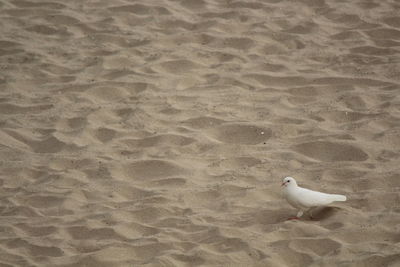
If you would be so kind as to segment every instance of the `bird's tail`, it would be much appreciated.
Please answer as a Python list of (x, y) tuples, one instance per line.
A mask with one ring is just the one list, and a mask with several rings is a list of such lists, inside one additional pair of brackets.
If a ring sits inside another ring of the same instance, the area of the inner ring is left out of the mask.
[(331, 195), (332, 201), (346, 201), (347, 199), (347, 197), (343, 195), (335, 194), (333, 194)]

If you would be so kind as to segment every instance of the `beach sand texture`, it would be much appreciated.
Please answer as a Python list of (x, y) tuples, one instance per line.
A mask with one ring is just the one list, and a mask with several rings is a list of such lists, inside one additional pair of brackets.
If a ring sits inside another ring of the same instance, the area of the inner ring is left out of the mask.
[[(297, 1), (281, 0), (151, 0), (141, 1), (119, 0), (48, 0), (44, 1), (0, 0), (0, 266), (298, 266), (400, 266), (400, 2), (395, 0), (301, 0)], [(284, 176), (294, 176), (300, 185), (316, 190), (347, 195), (348, 201), (314, 211), (315, 220), (285, 221), (297, 212), (281, 196), (280, 182)]]

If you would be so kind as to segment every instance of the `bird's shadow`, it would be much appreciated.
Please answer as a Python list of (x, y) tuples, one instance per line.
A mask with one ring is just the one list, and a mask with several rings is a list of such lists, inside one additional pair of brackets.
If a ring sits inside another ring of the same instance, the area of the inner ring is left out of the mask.
[(318, 221), (324, 220), (330, 218), (340, 210), (340, 208), (336, 207), (315, 207), (308, 211), (306, 216), (307, 220)]

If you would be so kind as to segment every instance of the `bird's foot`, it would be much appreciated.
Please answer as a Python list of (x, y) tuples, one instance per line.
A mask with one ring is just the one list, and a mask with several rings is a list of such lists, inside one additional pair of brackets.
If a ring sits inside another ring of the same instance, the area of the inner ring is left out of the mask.
[(292, 217), (291, 217), (286, 220), (300, 220), (300, 218), (296, 216)]

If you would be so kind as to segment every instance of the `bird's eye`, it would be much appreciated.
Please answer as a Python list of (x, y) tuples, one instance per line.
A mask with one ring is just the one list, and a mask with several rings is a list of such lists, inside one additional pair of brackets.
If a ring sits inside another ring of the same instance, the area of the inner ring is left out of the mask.
[(290, 180), (286, 181), (289, 182), (290, 182)]

